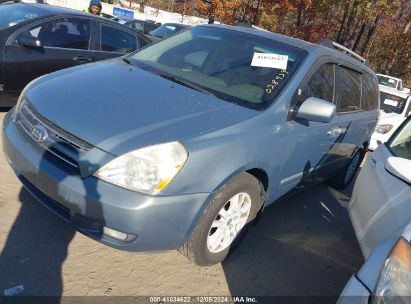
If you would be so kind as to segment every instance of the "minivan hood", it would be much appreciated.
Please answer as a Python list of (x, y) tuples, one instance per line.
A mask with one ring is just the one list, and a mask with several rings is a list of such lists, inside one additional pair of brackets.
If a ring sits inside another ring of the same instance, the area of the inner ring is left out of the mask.
[(61, 128), (99, 148), (115, 155), (119, 155), (144, 146), (178, 140), (182, 141), (229, 126), (258, 114), (256, 111), (230, 103), (173, 82), (151, 73), (130, 65), (120, 59), (116, 59), (72, 68), (53, 73), (41, 78), (27, 90), (26, 96), (40, 114)]

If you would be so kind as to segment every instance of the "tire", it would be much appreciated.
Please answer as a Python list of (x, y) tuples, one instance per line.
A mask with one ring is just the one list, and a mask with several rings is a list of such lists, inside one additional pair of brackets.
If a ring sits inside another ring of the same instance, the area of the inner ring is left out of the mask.
[[(178, 251), (186, 256), (190, 261), (199, 266), (207, 266), (216, 264), (223, 261), (236, 246), (248, 230), (250, 224), (256, 217), (264, 201), (265, 197), (264, 189), (260, 181), (249, 173), (243, 172), (236, 176), (218, 190), (209, 204), (186, 243)], [(223, 237), (224, 242), (219, 243), (220, 238), (217, 236), (230, 234), (228, 237)], [(223, 223), (220, 228), (212, 227), (217, 223)], [(248, 209), (248, 215), (242, 211)], [(237, 210), (237, 213), (229, 213)], [(221, 214), (225, 215), (223, 218)], [(236, 206), (242, 206), (237, 208)]]
[(342, 170), (334, 176), (329, 180), (328, 179), (328, 184), (336, 189), (344, 189), (350, 184), (352, 180), (355, 176), (361, 164), (365, 154), (365, 151), (362, 149), (358, 149), (357, 151), (350, 160), (350, 161), (343, 170)]

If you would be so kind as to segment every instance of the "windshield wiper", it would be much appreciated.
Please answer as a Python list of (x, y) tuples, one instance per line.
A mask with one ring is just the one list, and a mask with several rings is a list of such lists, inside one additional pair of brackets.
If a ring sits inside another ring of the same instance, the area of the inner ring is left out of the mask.
[(166, 79), (170, 80), (181, 85), (188, 87), (200, 92), (204, 93), (208, 95), (215, 96), (213, 93), (197, 84), (191, 82), (183, 78), (178, 77), (167, 73), (162, 72), (158, 72), (157, 74), (162, 77)]
[(123, 59), (123, 61), (130, 65), (134, 66), (134, 64), (126, 57), (121, 58)]

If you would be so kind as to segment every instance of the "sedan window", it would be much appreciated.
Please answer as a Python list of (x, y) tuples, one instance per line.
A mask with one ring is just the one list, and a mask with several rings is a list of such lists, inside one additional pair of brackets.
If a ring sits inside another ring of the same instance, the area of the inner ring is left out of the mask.
[(22, 35), (29, 35), (39, 39), (44, 47), (53, 47), (77, 49), (89, 49), (90, 33), (90, 21), (88, 20), (76, 18), (61, 18), (46, 22), (36, 26), (21, 34)]
[(129, 53), (137, 49), (137, 40), (135, 36), (129, 33), (113, 27), (104, 25), (103, 24), (101, 32), (101, 50), (104, 51), (120, 53), (124, 54)]
[(11, 27), (25, 21), (41, 16), (46, 15), (46, 12), (39, 8), (27, 5), (20, 3), (15, 4), (4, 4), (0, 6), (0, 30)]

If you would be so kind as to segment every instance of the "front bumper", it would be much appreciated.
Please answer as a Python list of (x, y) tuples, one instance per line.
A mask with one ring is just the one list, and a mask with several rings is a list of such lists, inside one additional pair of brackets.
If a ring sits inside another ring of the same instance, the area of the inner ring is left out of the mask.
[[(120, 249), (130, 251), (161, 251), (175, 249), (181, 247), (189, 236), (198, 220), (200, 215), (208, 200), (210, 193), (202, 193), (173, 196), (150, 196), (125, 189), (108, 183), (91, 176), (83, 178), (76, 174), (69, 173), (60, 163), (47, 155), (46, 151), (20, 130), (12, 120), (11, 113), (7, 113), (3, 123), (3, 147), (6, 158), (26, 189), (42, 203), (62, 218), (70, 222), (81, 232), (107, 245)], [(117, 240), (102, 233), (104, 226), (118, 231), (137, 236), (134, 240), (128, 242)]]

